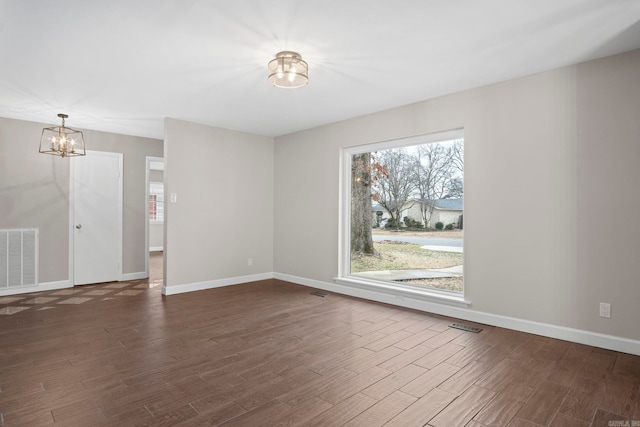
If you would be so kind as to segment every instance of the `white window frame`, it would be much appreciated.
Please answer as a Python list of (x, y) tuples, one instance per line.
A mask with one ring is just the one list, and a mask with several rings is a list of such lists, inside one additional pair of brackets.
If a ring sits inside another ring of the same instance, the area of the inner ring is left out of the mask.
[[(164, 198), (164, 182), (159, 182), (149, 181), (148, 207), (150, 204), (150, 196), (155, 195), (161, 195), (163, 200), (157, 200), (156, 203), (161, 202), (162, 204), (162, 219), (153, 219), (149, 218), (149, 224), (163, 224), (164, 222), (165, 201)], [(152, 186), (162, 187), (163, 191), (161, 192), (157, 192), (151, 191)], [(149, 215), (148, 209), (146, 214)]]
[(472, 303), (464, 298), (464, 288), (462, 293), (428, 288), (421, 288), (356, 276), (350, 274), (351, 196), (351, 161), (353, 155), (389, 149), (447, 141), (464, 138), (464, 129), (460, 128), (451, 130), (392, 140), (342, 148), (340, 159), (340, 199), (339, 203), (340, 215), (339, 222), (338, 277), (333, 280), (340, 284), (368, 290), (374, 290), (392, 294), (399, 298), (408, 297), (463, 307), (467, 307)]

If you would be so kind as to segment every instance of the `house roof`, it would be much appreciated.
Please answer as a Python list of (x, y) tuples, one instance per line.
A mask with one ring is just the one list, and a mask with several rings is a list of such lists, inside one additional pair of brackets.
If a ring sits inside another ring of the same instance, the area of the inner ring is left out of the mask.
[(444, 210), (458, 210), (463, 211), (463, 199), (459, 198), (457, 199), (444, 199), (436, 200), (433, 206), (437, 209)]
[[(463, 199), (459, 198), (457, 199), (441, 199), (435, 201), (434, 206), (436, 209), (445, 210), (456, 210), (463, 211)], [(384, 208), (378, 203), (374, 203), (372, 206), (372, 212), (380, 211), (384, 211)]]
[[(56, 113), (69, 113), (68, 126), (163, 139), (163, 119), (167, 117), (268, 136), (277, 136), (610, 55), (640, 48), (640, 0), (482, 0), (465, 2), (428, 0), (329, 0), (317, 1), (285, 0), (268, 2), (256, 0), (204, 1), (109, 0), (89, 2), (85, 0), (0, 1), (0, 56), (4, 59), (0, 71), (0, 117), (59, 124)], [(297, 51), (309, 65), (309, 85), (290, 91), (273, 87), (267, 82), (267, 63), (281, 50)]]

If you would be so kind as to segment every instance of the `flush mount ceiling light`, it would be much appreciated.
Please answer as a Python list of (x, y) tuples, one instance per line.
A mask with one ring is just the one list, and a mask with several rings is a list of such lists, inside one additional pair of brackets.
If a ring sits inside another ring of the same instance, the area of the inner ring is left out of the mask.
[(283, 88), (297, 88), (305, 85), (309, 82), (308, 75), (308, 65), (297, 52), (283, 51), (276, 54), (275, 58), (268, 63), (268, 80), (272, 85)]
[(65, 119), (69, 117), (65, 114), (56, 115), (63, 120), (61, 126), (48, 127), (43, 129), (40, 144), (39, 152), (45, 154), (56, 155), (61, 157), (84, 156), (86, 155), (83, 135), (82, 131), (76, 130), (65, 126)]

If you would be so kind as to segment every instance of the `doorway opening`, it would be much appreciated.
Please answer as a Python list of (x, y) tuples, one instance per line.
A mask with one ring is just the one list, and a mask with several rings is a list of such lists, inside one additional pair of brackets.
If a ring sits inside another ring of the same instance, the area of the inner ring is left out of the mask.
[(164, 248), (164, 222), (165, 218), (164, 213), (164, 159), (160, 157), (156, 157), (146, 156), (146, 189), (145, 193), (146, 213), (145, 229), (146, 249), (145, 265), (146, 273), (150, 278), (150, 283), (155, 282), (152, 276), (157, 275), (159, 269), (160, 279), (162, 276), (162, 268)]

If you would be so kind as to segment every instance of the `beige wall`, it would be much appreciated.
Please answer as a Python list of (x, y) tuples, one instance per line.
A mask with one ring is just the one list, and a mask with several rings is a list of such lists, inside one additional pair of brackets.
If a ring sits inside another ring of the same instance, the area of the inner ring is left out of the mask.
[[(171, 193), (176, 193), (177, 203), (166, 202), (165, 241), (165, 287), (184, 285), (273, 272), (273, 138), (232, 131), (170, 119), (165, 119), (165, 197), (169, 202)], [(252, 258), (254, 265), (248, 266), (248, 258)]]
[[(638, 127), (640, 50), (610, 58), (542, 73), (276, 138), (275, 144), (274, 269), (279, 273), (330, 283), (338, 272), (338, 191), (340, 148), (464, 127), (465, 142), (465, 296), (472, 301), (471, 310), (640, 340), (640, 310), (636, 307), (640, 297), (634, 261), (640, 251), (640, 233), (636, 233), (640, 196), (634, 189), (639, 177), (640, 131)], [(625, 214), (626, 225), (618, 224), (604, 229), (598, 219), (613, 206)], [(612, 303), (612, 319), (601, 319), (598, 314), (599, 301)], [(503, 218), (504, 208), (494, 200), (505, 200), (511, 214)], [(534, 209), (544, 201), (545, 209)]]
[(578, 113), (577, 118), (578, 139), (577, 244), (578, 249), (577, 282), (578, 291), (574, 303), (580, 307), (594, 307), (600, 302), (609, 302), (613, 305), (611, 322), (603, 321), (582, 310), (575, 312), (576, 320), (590, 329), (605, 331), (612, 329), (633, 331), (633, 338), (640, 336), (640, 271), (638, 263), (640, 256), (640, 162), (640, 49), (633, 52), (583, 64), (578, 67), (577, 74)]
[[(4, 118), (0, 118), (0, 228), (38, 227), (40, 231), (40, 248), (39, 279), (40, 283), (68, 280), (69, 164), (74, 159), (63, 159), (38, 153), (38, 144), (43, 127), (52, 125)], [(119, 152), (124, 154), (123, 270), (123, 274), (145, 272), (145, 184), (146, 156), (162, 156), (162, 141), (137, 137), (87, 130), (83, 130), (86, 146), (88, 150)]]
[(164, 178), (164, 171), (162, 170), (150, 170), (149, 173), (149, 178), (150, 182), (163, 182)]
[(158, 248), (163, 248), (164, 242), (164, 224), (150, 224), (149, 229), (149, 248), (154, 250), (158, 250)]
[(38, 153), (39, 142), (43, 128), (45, 124), (10, 119), (0, 118), (0, 229), (23, 228), (39, 228), (39, 282), (50, 282), (68, 280), (68, 235), (69, 209), (68, 205), (69, 183), (69, 159), (62, 159)]

